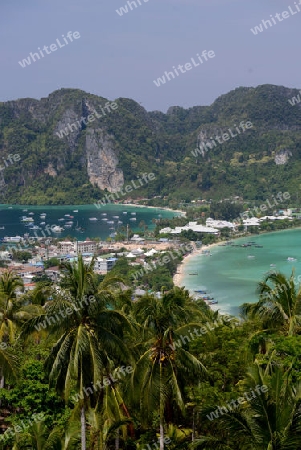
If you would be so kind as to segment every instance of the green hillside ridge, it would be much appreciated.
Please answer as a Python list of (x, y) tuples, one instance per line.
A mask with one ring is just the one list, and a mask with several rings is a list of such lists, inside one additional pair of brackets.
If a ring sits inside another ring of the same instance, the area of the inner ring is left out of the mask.
[[(119, 188), (145, 173), (154, 172), (156, 179), (121, 198), (165, 196), (169, 205), (198, 198), (209, 199), (219, 199), (238, 195), (245, 199), (262, 200), (280, 191), (288, 191), (293, 201), (297, 199), (301, 184), (301, 103), (292, 107), (288, 100), (297, 95), (299, 90), (271, 85), (264, 85), (254, 88), (241, 87), (219, 97), (211, 106), (197, 106), (187, 109), (176, 106), (169, 108), (166, 114), (159, 111), (148, 112), (134, 100), (122, 98), (115, 100), (119, 108), (99, 118), (62, 138), (55, 134), (82, 117), (87, 117), (94, 108), (98, 113), (108, 100), (76, 89), (61, 89), (40, 100), (24, 99), (0, 103), (0, 162), (10, 154), (20, 154), (20, 161), (10, 165), (0, 172), (0, 202), (24, 204), (73, 204), (92, 203), (113, 190), (109, 180), (117, 180)], [(252, 121), (253, 127), (245, 132), (207, 151), (204, 156), (192, 156), (202, 132), (205, 142), (238, 126), (241, 121)], [(88, 158), (101, 183), (102, 189), (92, 179), (87, 170)], [(113, 166), (106, 169), (106, 157)]]

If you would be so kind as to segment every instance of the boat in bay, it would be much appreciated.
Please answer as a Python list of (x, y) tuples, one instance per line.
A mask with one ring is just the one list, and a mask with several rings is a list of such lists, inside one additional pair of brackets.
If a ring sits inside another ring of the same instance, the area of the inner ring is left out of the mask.
[(56, 225), (56, 226), (51, 227), (52, 231), (55, 233), (61, 233), (64, 229), (65, 228)]

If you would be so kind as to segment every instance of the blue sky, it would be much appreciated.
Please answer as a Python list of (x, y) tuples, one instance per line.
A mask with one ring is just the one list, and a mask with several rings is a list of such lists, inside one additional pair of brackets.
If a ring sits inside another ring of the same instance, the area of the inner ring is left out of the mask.
[[(171, 106), (177, 105), (185, 107), (210, 104), (220, 95), (240, 86), (255, 86), (268, 83), (297, 88), (301, 88), (301, 60), (300, 56), (301, 12), (254, 36), (250, 29), (277, 13), (281, 13), (290, 6), (295, 9), (294, 0), (149, 0), (120, 17), (115, 11), (126, 4), (126, 0), (1, 0), (0, 11), (0, 45), (1, 79), (0, 102), (24, 97), (41, 98), (60, 88), (76, 88), (114, 100), (120, 97), (132, 98), (147, 109), (165, 111)], [(153, 81), (174, 67), (186, 63), (204, 50), (214, 50), (216, 57), (157, 88)], [(54, 43), (69, 31), (78, 31), (82, 37), (22, 69), (18, 62), (39, 48)]]

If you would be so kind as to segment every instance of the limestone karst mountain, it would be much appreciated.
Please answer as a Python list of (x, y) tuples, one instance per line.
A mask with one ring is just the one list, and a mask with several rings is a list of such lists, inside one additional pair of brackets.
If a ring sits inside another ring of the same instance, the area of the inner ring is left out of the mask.
[[(146, 172), (154, 172), (156, 179), (131, 193), (132, 197), (143, 197), (166, 196), (170, 201), (188, 200), (195, 198), (224, 198), (233, 195), (239, 195), (249, 199), (264, 198), (272, 192), (287, 190), (292, 196), (297, 195), (301, 182), (301, 101), (293, 106), (289, 100), (296, 96), (299, 90), (265, 84), (256, 88), (239, 88), (221, 96), (211, 106), (197, 106), (187, 109), (173, 106), (165, 114), (159, 111), (148, 112), (140, 105), (131, 99), (119, 98), (113, 103), (104, 98), (74, 89), (61, 89), (40, 100), (24, 99), (0, 103), (0, 164), (9, 155), (20, 154), (20, 160), (0, 170), (0, 202), (41, 204), (86, 203), (101, 198), (104, 192), (116, 192), (125, 184)], [(240, 124), (249, 121), (253, 127), (243, 131)]]

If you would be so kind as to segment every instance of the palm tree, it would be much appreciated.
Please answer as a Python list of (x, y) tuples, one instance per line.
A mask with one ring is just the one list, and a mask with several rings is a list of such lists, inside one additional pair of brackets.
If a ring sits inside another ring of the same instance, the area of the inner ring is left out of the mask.
[(136, 365), (132, 380), (134, 393), (140, 390), (140, 404), (142, 412), (151, 413), (157, 408), (159, 408), (160, 450), (164, 450), (164, 418), (167, 405), (170, 412), (173, 401), (183, 413), (185, 408), (182, 377), (187, 376), (186, 382), (192, 375), (199, 380), (207, 371), (201, 362), (181, 346), (176, 347), (174, 340), (186, 331), (181, 325), (186, 324), (188, 330), (189, 326), (202, 326), (198, 323), (194, 324), (189, 323), (192, 318), (202, 320), (204, 316), (197, 306), (190, 301), (188, 292), (181, 288), (175, 288), (174, 290), (164, 295), (162, 299), (149, 296), (142, 297), (134, 306), (136, 319), (142, 328), (142, 338), (147, 339), (144, 351)]
[[(14, 344), (18, 327), (19, 326), (38, 312), (36, 307), (24, 304), (25, 302), (23, 298), (17, 298), (17, 291), (22, 290), (24, 286), (21, 278), (16, 276), (8, 271), (3, 273), (0, 279), (0, 342), (6, 346), (10, 346)], [(3, 367), (0, 363), (1, 371), (0, 389), (4, 387), (4, 370), (6, 366), (4, 357), (3, 361), (4, 365)]]
[(38, 281), (40, 282), (37, 282), (35, 287), (32, 291), (28, 292), (26, 296), (32, 304), (36, 305), (45, 306), (45, 305), (49, 299), (51, 299), (55, 292), (53, 285), (43, 281)]
[(67, 425), (65, 432), (60, 428), (56, 426), (52, 431), (47, 427), (44, 422), (35, 422), (26, 432), (20, 433), (16, 433), (12, 450), (23, 450), (26, 448), (34, 450), (73, 450), (78, 447), (80, 433), (74, 422), (73, 423), (70, 418), (70, 425)]
[(4, 376), (10, 380), (8, 381), (14, 381), (17, 377), (17, 376), (18, 359), (10, 348), (1, 348), (1, 345), (0, 348), (0, 365), (3, 376), (4, 378)]
[[(101, 403), (99, 402), (94, 409), (90, 409), (88, 415), (88, 422), (90, 426), (91, 439), (90, 440), (90, 446), (91, 450), (102, 450), (108, 447), (107, 446), (109, 441), (115, 438), (115, 449), (118, 450), (121, 436), (125, 441), (127, 437), (127, 426), (132, 427), (132, 420), (130, 417), (120, 390), (119, 386), (105, 386), (104, 396)], [(120, 430), (122, 431), (122, 435), (120, 435)]]
[(257, 290), (259, 297), (259, 301), (254, 304), (244, 304), (241, 311), (249, 317), (259, 317), (263, 322), (264, 327), (270, 329), (281, 329), (288, 335), (294, 335), (300, 330), (301, 322), (301, 287), (297, 288), (294, 281), (294, 271), (289, 278), (279, 272), (272, 272), (267, 275), (263, 281), (259, 283)]
[[(223, 450), (235, 448), (239, 450), (293, 450), (299, 448), (301, 440), (301, 413), (300, 409), (301, 393), (301, 383), (293, 385), (291, 378), (290, 370), (284, 372), (281, 367), (268, 363), (264, 369), (257, 364), (252, 365), (246, 378), (241, 384), (241, 388), (249, 393), (250, 401), (245, 400), (238, 408), (215, 419), (212, 429), (212, 436), (204, 436), (196, 440), (191, 444), (191, 448)], [(208, 415), (209, 409), (201, 411), (203, 418)], [(255, 388), (266, 386), (259, 396), (260, 389)], [(249, 392), (250, 388), (256, 396)]]
[[(81, 448), (86, 450), (86, 422), (85, 415), (94, 393), (91, 387), (96, 385), (102, 379), (107, 367), (115, 361), (123, 361), (129, 353), (127, 347), (123, 341), (125, 331), (130, 328), (129, 323), (123, 314), (108, 308), (111, 298), (103, 290), (99, 295), (95, 275), (93, 271), (93, 260), (89, 265), (85, 265), (80, 255), (76, 264), (65, 263), (62, 267), (65, 271), (62, 283), (63, 293), (47, 304), (43, 315), (28, 322), (23, 329), (23, 335), (30, 333), (40, 324), (49, 324), (49, 331), (57, 337), (57, 341), (53, 347), (46, 362), (46, 369), (49, 374), (50, 385), (54, 386), (58, 392), (68, 400), (71, 387), (75, 384), (76, 389), (80, 394)], [(90, 395), (82, 395), (90, 390)]]
[(22, 319), (24, 319), (22, 308), (22, 300), (17, 300), (17, 296), (16, 292), (23, 289), (24, 286), (21, 278), (17, 277), (10, 272), (5, 272), (0, 279), (0, 338), (2, 342), (4, 341), (11, 344), (14, 342), (16, 334), (17, 324), (20, 324)]

